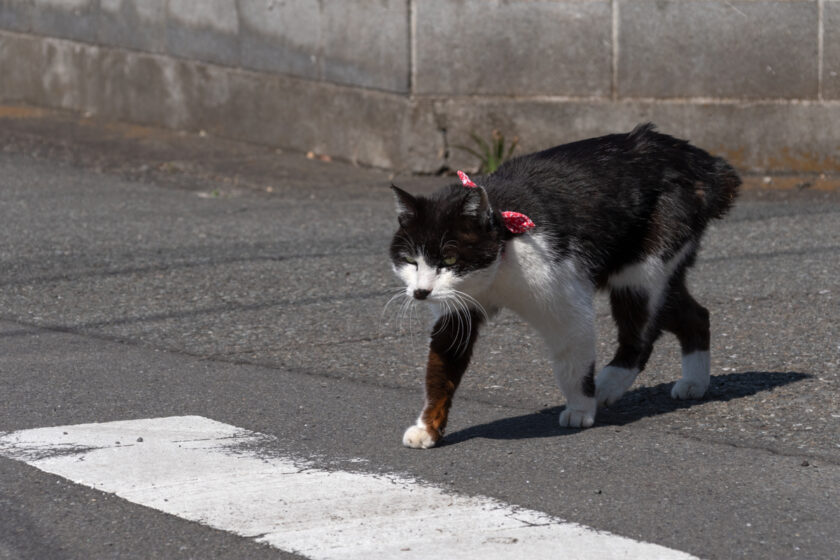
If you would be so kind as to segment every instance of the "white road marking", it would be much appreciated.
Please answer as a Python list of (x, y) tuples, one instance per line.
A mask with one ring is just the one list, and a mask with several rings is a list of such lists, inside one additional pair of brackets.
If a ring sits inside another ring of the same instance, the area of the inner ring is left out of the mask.
[(433, 557), (486, 560), (507, 558), (646, 559), (688, 559), (694, 556), (653, 544), (643, 543), (561, 520), (540, 512), (514, 507), (486, 497), (466, 497), (403, 477), (311, 469), (304, 461), (269, 454), (273, 438), (198, 416), (184, 416), (41, 428), (0, 434), (0, 454), (89, 487), (116, 494), (126, 500), (315, 559), (429, 558)]

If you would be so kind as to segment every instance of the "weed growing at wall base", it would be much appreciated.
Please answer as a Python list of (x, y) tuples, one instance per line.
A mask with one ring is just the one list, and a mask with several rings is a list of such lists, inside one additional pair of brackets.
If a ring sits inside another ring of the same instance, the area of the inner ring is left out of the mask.
[(453, 146), (456, 148), (465, 151), (478, 158), (480, 162), (479, 173), (486, 174), (493, 173), (499, 166), (510, 158), (518, 143), (518, 137), (514, 137), (506, 149), (506, 141), (504, 136), (499, 130), (493, 130), (489, 143), (472, 131), (470, 136), (477, 148), (460, 145)]

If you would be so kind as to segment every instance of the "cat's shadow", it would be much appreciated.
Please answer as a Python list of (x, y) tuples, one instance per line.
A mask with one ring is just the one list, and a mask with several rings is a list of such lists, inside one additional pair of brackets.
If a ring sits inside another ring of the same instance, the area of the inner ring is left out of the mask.
[[(681, 401), (670, 398), (671, 382), (649, 387), (643, 387), (629, 391), (611, 408), (599, 408), (595, 426), (620, 426), (632, 423), (642, 418), (664, 414), (713, 401), (723, 402), (744, 397), (811, 378), (810, 374), (794, 372), (750, 372), (713, 375), (707, 395), (703, 399)], [(557, 406), (544, 409), (534, 413), (497, 420), (450, 433), (444, 436), (443, 445), (451, 445), (475, 438), (507, 440), (552, 437), (575, 433), (580, 430), (559, 428), (557, 421), (559, 414), (565, 407)]]

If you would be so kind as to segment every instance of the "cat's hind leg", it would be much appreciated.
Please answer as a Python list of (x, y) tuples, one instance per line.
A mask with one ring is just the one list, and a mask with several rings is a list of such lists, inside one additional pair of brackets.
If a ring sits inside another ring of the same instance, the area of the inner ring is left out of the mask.
[(611, 309), (618, 328), (618, 347), (615, 357), (596, 377), (596, 398), (599, 404), (610, 405), (617, 401), (632, 384), (636, 377), (645, 367), (655, 342), (661, 334), (661, 315), (664, 303), (672, 289), (684, 275), (687, 264), (693, 261), (696, 248), (695, 241), (688, 241), (667, 257), (662, 253), (651, 255), (644, 260), (627, 266), (609, 279)]
[(473, 309), (467, 309), (444, 313), (436, 322), (431, 335), (425, 382), (425, 405), (416, 422), (405, 431), (403, 438), (403, 445), (413, 448), (430, 448), (437, 444), (443, 436), (454, 394), (469, 364), (478, 332), (485, 315)]
[(610, 301), (612, 313), (618, 329), (618, 347), (612, 360), (598, 374), (595, 380), (597, 404), (609, 406), (616, 402), (629, 388), (644, 368), (652, 350), (653, 342), (658, 334), (658, 330), (652, 323), (651, 314), (652, 306), (647, 292), (639, 288), (629, 287), (621, 287), (610, 290)]
[(683, 270), (673, 281), (661, 314), (660, 323), (663, 329), (675, 334), (680, 342), (682, 357), (682, 376), (672, 388), (671, 396), (676, 399), (698, 399), (704, 397), (710, 382), (710, 329), (709, 312), (691, 296), (685, 284), (685, 275)]

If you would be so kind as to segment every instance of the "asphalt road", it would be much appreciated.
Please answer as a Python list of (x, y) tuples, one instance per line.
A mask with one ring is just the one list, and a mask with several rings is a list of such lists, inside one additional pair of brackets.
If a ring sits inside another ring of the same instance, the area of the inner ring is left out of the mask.
[[(729, 217), (711, 228), (689, 284), (712, 315), (713, 380), (706, 400), (674, 403), (667, 394), (680, 369), (676, 341), (664, 337), (633, 389), (585, 431), (561, 430), (555, 425), (562, 402), (537, 337), (513, 315), (503, 313), (485, 333), (455, 404), (444, 446), (426, 452), (402, 448), (400, 435), (420, 411), (425, 335), (421, 312), (408, 321), (384, 306), (395, 284), (385, 252), (394, 225), (390, 180), (416, 192), (435, 188), (443, 179), (402, 177), (211, 138), (80, 121), (64, 115), (25, 111), (0, 120), (0, 432), (55, 425), (194, 414), (277, 437), (277, 448), (325, 467), (405, 474), (468, 494), (488, 496), (631, 538), (657, 543), (705, 558), (838, 558), (840, 538), (840, 193), (808, 190), (746, 191)], [(19, 462), (0, 457), (0, 558), (275, 558), (289, 555), (245, 539), (158, 513), (44, 473)], [(611, 354), (614, 336), (605, 301), (598, 306), (600, 363)]]

